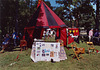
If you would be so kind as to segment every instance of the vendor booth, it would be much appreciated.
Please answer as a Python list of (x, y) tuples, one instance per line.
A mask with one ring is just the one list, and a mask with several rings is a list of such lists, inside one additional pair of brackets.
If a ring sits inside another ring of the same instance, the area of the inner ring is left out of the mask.
[(40, 6), (39, 6), (34, 14), (35, 15), (31, 15), (33, 16), (31, 17), (29, 22), (25, 28), (24, 29), (24, 34), (23, 39), (24, 39), (28, 40), (26, 41), (30, 43), (34, 41), (33, 40), (34, 38), (39, 39), (41, 39), (43, 35), (43, 31), (48, 28), (52, 28), (50, 29), (54, 28), (58, 29), (56, 31), (56, 38), (58, 38), (64, 41), (64, 46), (66, 46), (67, 40), (66, 26), (64, 22), (49, 8), (44, 2), (41, 2)]
[[(59, 43), (49, 42), (35, 42), (36, 45), (33, 44), (35, 38), (38, 39), (42, 39), (43, 35), (43, 33), (46, 29), (50, 28), (51, 29), (56, 29), (56, 39), (58, 39), (63, 40), (64, 44), (64, 45), (63, 47), (67, 45), (67, 37), (66, 26), (64, 22), (48, 7), (44, 2), (41, 2), (41, 3), (34, 14), (32, 16), (30, 19), (29, 23), (27, 25), (24, 29), (24, 34), (23, 39), (26, 39), (28, 47), (32, 47), (32, 54), (31, 58), (36, 61), (40, 61), (39, 60), (41, 61), (42, 60), (41, 55), (42, 57), (42, 54), (39, 55), (37, 54), (38, 52), (42, 53), (43, 48), (46, 48), (43, 50), (48, 51), (48, 52), (49, 53), (44, 55), (44, 53), (43, 56), (48, 55), (46, 56), (50, 57), (50, 53), (55, 51), (56, 50), (57, 50), (56, 53), (57, 51), (57, 55), (56, 58), (54, 53), (54, 58), (57, 59), (58, 62), (60, 59), (58, 54), (60, 51), (60, 47)], [(45, 60), (50, 61), (51, 59), (52, 58), (46, 59), (43, 58), (43, 60)], [(44, 44), (45, 46), (37, 45), (39, 43)], [(57, 43), (58, 45), (57, 44), (58, 48), (59, 49), (54, 49), (56, 46)], [(41, 47), (40, 50), (39, 52), (38, 49), (36, 48)], [(53, 49), (52, 47), (52, 45), (54, 45)], [(35, 53), (34, 51), (35, 49)], [(36, 58), (38, 59), (35, 59)], [(41, 57), (41, 60), (40, 59)]]
[(36, 41), (38, 42), (34, 42), (32, 46), (31, 57), (31, 58), (34, 62), (41, 61), (51, 61), (52, 60), (58, 62), (61, 60), (63, 60), (67, 59), (66, 54), (64, 48), (65, 47), (60, 47), (60, 43), (58, 42), (40, 42)]

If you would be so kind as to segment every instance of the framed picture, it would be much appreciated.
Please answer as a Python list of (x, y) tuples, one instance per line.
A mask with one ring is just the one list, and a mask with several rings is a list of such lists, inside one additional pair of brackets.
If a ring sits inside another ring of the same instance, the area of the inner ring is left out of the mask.
[(40, 50), (40, 47), (37, 47), (37, 50)]
[(43, 48), (42, 53), (45, 53), (45, 50)]
[(40, 51), (37, 51), (37, 53), (40, 53)]
[(45, 56), (45, 54), (42, 54), (42, 56)]
[(40, 56), (40, 54), (37, 54), (37, 56)]
[(42, 46), (45, 46), (45, 44), (42, 44)]
[(51, 47), (54, 47), (54, 44), (51, 44)]
[(50, 53), (50, 57), (54, 57), (54, 51), (51, 51)]

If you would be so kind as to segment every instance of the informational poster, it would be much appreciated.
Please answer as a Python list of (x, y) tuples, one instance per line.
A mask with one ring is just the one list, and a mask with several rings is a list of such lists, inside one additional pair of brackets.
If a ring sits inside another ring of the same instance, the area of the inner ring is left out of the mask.
[(60, 51), (60, 43), (56, 42), (34, 42), (32, 46), (31, 57), (31, 58), (34, 62), (41, 61), (51, 61), (52, 58), (53, 60), (54, 61), (60, 61), (59, 55)]

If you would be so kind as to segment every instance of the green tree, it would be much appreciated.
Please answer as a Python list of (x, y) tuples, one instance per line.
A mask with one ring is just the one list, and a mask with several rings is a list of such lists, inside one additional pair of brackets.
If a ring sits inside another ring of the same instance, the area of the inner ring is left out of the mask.
[[(14, 32), (12, 31), (15, 31), (16, 27), (19, 34), (19, 32), (23, 33), (24, 32), (24, 28), (29, 21), (30, 17), (33, 15), (37, 8), (38, 0), (34, 1), (35, 0), (1, 0), (2, 4), (2, 6), (1, 11), (2, 9), (1, 14), (2, 19), (1, 20), (2, 26), (2, 30), (3, 34), (10, 33), (10, 34)], [(49, 1), (45, 1), (46, 5), (47, 4), (52, 10), (53, 8), (50, 3)]]
[[(75, 25), (76, 27), (80, 26), (78, 27), (83, 27), (83, 25), (86, 29), (88, 26), (92, 27), (94, 25), (95, 21), (95, 16), (94, 12), (95, 12), (91, 4), (91, 3), (95, 3), (94, 0), (56, 0), (56, 4), (57, 2), (60, 6), (60, 7), (58, 7), (55, 9), (57, 14), (58, 14), (59, 17), (63, 17), (64, 19), (61, 20), (66, 21), (70, 22), (71, 23), (66, 25), (69, 26), (71, 26), (74, 21), (75, 21)], [(57, 13), (60, 12), (60, 14)], [(60, 8), (61, 6), (61, 9)], [(63, 15), (60, 15), (61, 14)]]
[(2, 30), (2, 31), (4, 34), (12, 32), (14, 28), (13, 27), (15, 21), (15, 17), (16, 9), (15, 2), (12, 0), (1, 0), (2, 4), (1, 13), (2, 18), (1, 22), (2, 26), (1, 24)]
[(88, 29), (94, 28), (95, 22), (95, 17), (94, 12), (95, 12), (91, 4), (91, 1), (87, 0), (89, 1), (86, 0), (86, 1), (81, 2), (80, 6), (75, 8), (74, 8), (72, 12), (75, 19), (79, 21), (78, 22), (79, 27), (85, 27), (85, 29), (90, 30)]

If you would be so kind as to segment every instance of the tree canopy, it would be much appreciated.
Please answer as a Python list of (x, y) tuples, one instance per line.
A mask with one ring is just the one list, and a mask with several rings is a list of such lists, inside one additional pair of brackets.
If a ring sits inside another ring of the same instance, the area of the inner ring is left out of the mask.
[[(23, 33), (24, 32), (24, 28), (25, 26), (28, 22), (30, 18), (36, 10), (37, 8), (38, 0), (34, 1), (35, 0), (1, 0), (1, 5), (2, 3), (1, 7), (2, 5), (1, 10), (2, 10), (1, 13), (1, 18), (2, 16), (1, 22), (2, 26), (1, 24), (2, 30), (2, 34), (10, 33), (10, 34), (14, 32), (16, 28), (19, 34), (20, 32)], [(49, 1), (45, 1), (46, 5), (47, 4), (52, 10), (53, 8), (50, 3)]]
[[(96, 14), (95, 16), (95, 10), (94, 10), (92, 5), (91, 4), (91, 3), (96, 4), (96, 0), (56, 0), (56, 3), (60, 5), (57, 8), (57, 6), (55, 7), (51, 6), (50, 2), (49, 1), (45, 1), (45, 0), (44, 1), (58, 16), (65, 22), (67, 26), (71, 27), (73, 24), (74, 22), (74, 26), (79, 27), (85, 27), (86, 29), (90, 29), (92, 27), (94, 28), (95, 23), (96, 19), (95, 21)], [(2, 16), (1, 21), (2, 33), (4, 34), (9, 33), (13, 33), (15, 30), (17, 25), (17, 29), (20, 34), (21, 31), (21, 33), (25, 32), (23, 31), (25, 26), (29, 20), (30, 16), (33, 15), (33, 14), (36, 10), (37, 8), (38, 0), (33, 1), (35, 0), (1, 0), (1, 4), (3, 5), (0, 5), (1, 7), (1, 18)]]
[[(60, 6), (61, 7), (57, 7), (55, 12), (59, 15), (58, 16), (62, 18), (63, 21), (65, 21), (69, 22), (70, 20), (70, 23), (67, 23), (65, 22), (67, 25), (71, 27), (73, 24), (74, 22), (74, 26), (79, 27), (85, 27), (87, 29), (94, 28), (95, 20), (95, 10), (94, 10), (92, 5), (90, 4), (93, 3), (95, 4), (95, 0), (56, 0), (56, 4), (57, 2)], [(57, 13), (61, 12), (60, 14)]]

